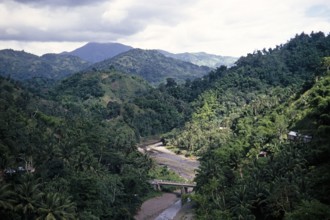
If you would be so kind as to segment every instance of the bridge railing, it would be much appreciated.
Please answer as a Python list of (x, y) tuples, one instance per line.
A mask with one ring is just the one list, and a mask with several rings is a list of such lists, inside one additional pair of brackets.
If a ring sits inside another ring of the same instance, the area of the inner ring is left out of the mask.
[(155, 180), (150, 180), (149, 183), (154, 184), (163, 185), (167, 185), (180, 186), (195, 187), (196, 185), (196, 183), (186, 182), (179, 182), (167, 180), (163, 180), (153, 179)]

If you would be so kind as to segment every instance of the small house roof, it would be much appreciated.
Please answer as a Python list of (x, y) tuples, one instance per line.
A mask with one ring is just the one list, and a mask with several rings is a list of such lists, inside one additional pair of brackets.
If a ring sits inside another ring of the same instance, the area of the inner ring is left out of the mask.
[(288, 135), (293, 136), (298, 136), (298, 132), (292, 131), (291, 130), (288, 134)]

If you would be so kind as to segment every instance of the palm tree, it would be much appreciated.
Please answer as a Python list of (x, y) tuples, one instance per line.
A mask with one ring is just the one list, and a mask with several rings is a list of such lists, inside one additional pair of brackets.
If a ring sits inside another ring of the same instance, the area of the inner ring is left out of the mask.
[(246, 185), (243, 185), (233, 190), (231, 197), (230, 195), (231, 210), (236, 217), (236, 218), (240, 220), (243, 219), (254, 219), (254, 217), (251, 212), (251, 209), (252, 207), (250, 203)]
[(7, 216), (8, 212), (6, 211), (9, 211), (13, 209), (13, 206), (14, 200), (12, 199), (14, 195), (14, 193), (11, 189), (11, 185), (7, 184), (1, 183), (0, 188), (0, 218), (6, 218), (3, 216)]
[(22, 183), (17, 185), (15, 189), (17, 196), (16, 204), (15, 210), (21, 213), (25, 218), (26, 219), (32, 219), (36, 212), (39, 204), (39, 202), (43, 194), (39, 189), (40, 185), (28, 175), (27, 174), (27, 178), (24, 178)]
[(70, 159), (70, 165), (77, 171), (88, 171), (86, 170), (93, 171), (97, 171), (98, 169), (98, 163), (96, 159), (93, 155), (93, 153), (86, 144), (82, 144), (84, 145), (78, 146), (74, 149)]
[(0, 187), (0, 209), (10, 209), (14, 207), (12, 206), (13, 200), (11, 198), (13, 197), (14, 193), (10, 188), (12, 186), (9, 184), (1, 184)]
[(70, 198), (62, 196), (61, 194), (57, 193), (49, 193), (43, 196), (43, 201), (41, 204), (40, 208), (38, 208), (38, 215), (37, 220), (48, 220), (65, 219), (67, 220), (72, 219), (76, 219), (76, 212), (75, 214), (76, 207), (75, 203), (71, 202)]

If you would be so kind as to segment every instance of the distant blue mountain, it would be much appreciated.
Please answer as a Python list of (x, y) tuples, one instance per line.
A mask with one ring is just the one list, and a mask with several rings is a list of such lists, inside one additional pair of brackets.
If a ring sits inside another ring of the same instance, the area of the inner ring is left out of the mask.
[(229, 67), (234, 65), (234, 64), (238, 59), (237, 57), (225, 56), (210, 54), (204, 52), (192, 53), (177, 53), (179, 54), (170, 53), (166, 51), (162, 50), (158, 50), (159, 52), (168, 57), (170, 57), (184, 61), (192, 63), (199, 66), (207, 66), (212, 68), (216, 68), (222, 65), (228, 66)]
[[(61, 54), (68, 54), (80, 57), (82, 59), (91, 63), (96, 63), (116, 56), (120, 54), (128, 51), (135, 48), (130, 46), (119, 43), (104, 43), (90, 42), (85, 45), (70, 52), (64, 52)], [(172, 53), (162, 50), (158, 50), (159, 52), (168, 57), (192, 63), (199, 66), (207, 66), (212, 68), (216, 68), (222, 65), (228, 66), (232, 66), (238, 58), (234, 57), (226, 56), (221, 56), (212, 54), (208, 54), (203, 52), (197, 53), (180, 53), (176, 54)]]
[(90, 62), (93, 63), (99, 62), (113, 57), (119, 54), (127, 51), (133, 49), (131, 46), (123, 45), (125, 44), (115, 43), (102, 43), (90, 42), (85, 45), (70, 52), (63, 52), (63, 54), (68, 54), (80, 57), (82, 59)]

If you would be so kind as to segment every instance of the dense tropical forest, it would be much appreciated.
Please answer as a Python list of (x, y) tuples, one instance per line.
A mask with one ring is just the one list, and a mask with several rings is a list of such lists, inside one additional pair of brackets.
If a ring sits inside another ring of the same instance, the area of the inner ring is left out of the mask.
[(312, 33), (311, 35), (301, 34), (285, 44), (273, 49), (258, 51), (241, 58), (237, 61), (236, 66), (229, 69), (220, 68), (203, 78), (206, 88), (193, 103), (195, 107), (191, 118), (182, 129), (178, 129), (166, 135), (166, 143), (177, 151), (200, 156), (201, 165), (196, 178), (197, 187), (194, 199), (197, 204), (197, 219), (330, 219), (329, 197), (330, 191), (330, 144), (330, 97), (330, 74), (329, 70), (330, 38), (322, 33)]
[[(162, 133), (178, 126), (183, 123), (185, 112), (185, 103), (178, 101), (171, 96), (162, 94), (157, 90), (149, 86), (144, 80), (112, 70), (106, 72), (94, 72), (74, 75), (60, 82), (50, 89), (39, 84), (33, 84), (23, 88), (22, 83), (9, 79), (1, 78), (1, 117), (0, 130), (1, 140), (0, 144), (1, 158), (0, 219), (132, 219), (143, 198), (153, 190), (147, 181), (152, 178), (167, 177), (171, 174), (165, 169), (158, 175), (158, 169), (147, 156), (138, 152), (136, 146), (140, 137)], [(40, 89), (35, 88), (40, 85)]]
[(196, 204), (196, 219), (330, 219), (330, 163), (329, 159), (330, 107), (330, 36), (322, 33), (312, 33), (308, 35), (303, 33), (276, 48), (257, 51), (240, 58), (231, 68), (221, 66), (202, 77), (180, 83), (174, 78), (168, 78), (157, 87), (153, 87), (143, 79), (135, 75), (123, 73), (111, 66), (106, 70), (87, 70), (56, 81), (40, 78), (18, 81), (9, 77), (0, 77), (0, 219), (132, 219), (144, 199), (154, 191), (147, 181), (153, 178), (167, 178), (171, 175), (165, 169), (160, 172), (148, 156), (137, 151), (137, 144), (145, 137), (162, 136), (165, 144), (176, 152), (199, 157), (201, 164), (196, 179), (197, 186), (192, 197)]

